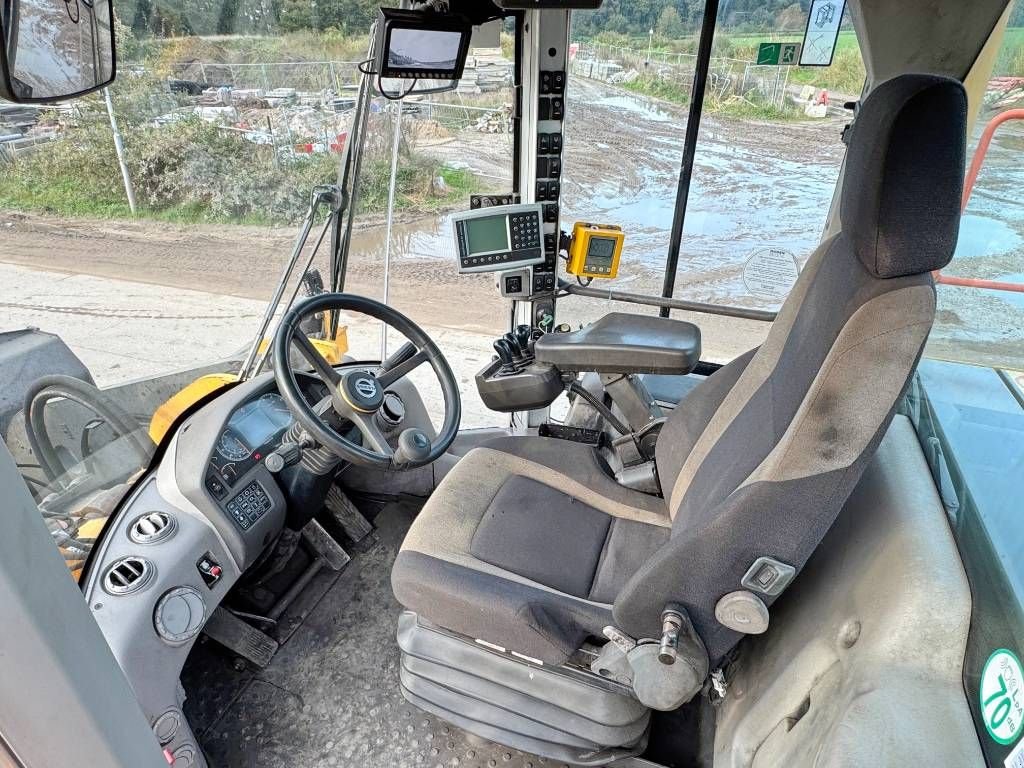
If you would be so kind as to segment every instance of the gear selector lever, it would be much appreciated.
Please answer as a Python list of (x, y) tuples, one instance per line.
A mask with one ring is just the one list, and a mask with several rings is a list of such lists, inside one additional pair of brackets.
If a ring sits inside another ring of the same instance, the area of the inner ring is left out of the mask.
[(530, 345), (532, 334), (531, 326), (523, 324), (518, 326), (515, 331), (515, 337), (519, 347), (525, 355), (530, 353)]

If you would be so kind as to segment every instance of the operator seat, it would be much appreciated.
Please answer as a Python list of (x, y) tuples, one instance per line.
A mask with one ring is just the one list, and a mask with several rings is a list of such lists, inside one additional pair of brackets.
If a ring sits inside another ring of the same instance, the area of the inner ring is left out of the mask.
[[(903, 75), (879, 85), (862, 103), (852, 128), (841, 196), (842, 231), (824, 241), (811, 256), (763, 345), (729, 364), (699, 385), (669, 417), (655, 449), (664, 500), (617, 486), (596, 452), (579, 444), (536, 437), (503, 438), (468, 453), (438, 487), (410, 529), (393, 568), (392, 583), (397, 599), (418, 617), (419, 624), (487, 643), (550, 665), (563, 665), (588, 638), (600, 638), (608, 624), (636, 638), (661, 638), (663, 609), (670, 603), (682, 604), (714, 664), (743, 637), (715, 617), (722, 596), (745, 588), (740, 582), (758, 558), (769, 557), (800, 570), (834, 521), (876, 449), (917, 364), (933, 322), (936, 296), (931, 273), (951, 261), (958, 235), (965, 156), (966, 95), (959, 81), (931, 75)], [(409, 700), (490, 738), (534, 750), (481, 701), (494, 701), (495, 686), (526, 691), (513, 667), (497, 667), (480, 687), (417, 665), (408, 645), (403, 645), (402, 686)], [(559, 727), (568, 744), (580, 731), (569, 722)], [(550, 746), (559, 741), (548, 732), (540, 749), (566, 759)], [(530, 699), (542, 708), (558, 702), (534, 691)], [(556, 727), (556, 718), (546, 709), (540, 721)], [(516, 710), (506, 706), (500, 718), (514, 717)], [(774, 597), (759, 595), (769, 607)]]

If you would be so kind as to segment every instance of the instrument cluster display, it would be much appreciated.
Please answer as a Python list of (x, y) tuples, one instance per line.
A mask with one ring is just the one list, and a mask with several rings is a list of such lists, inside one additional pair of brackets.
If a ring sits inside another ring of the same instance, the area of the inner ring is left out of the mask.
[(218, 440), (211, 462), (212, 467), (228, 487), (233, 486), (236, 481), (264, 458), (267, 453), (275, 449), (293, 420), (290, 412), (282, 397), (275, 393), (269, 393), (240, 407), (232, 416)]

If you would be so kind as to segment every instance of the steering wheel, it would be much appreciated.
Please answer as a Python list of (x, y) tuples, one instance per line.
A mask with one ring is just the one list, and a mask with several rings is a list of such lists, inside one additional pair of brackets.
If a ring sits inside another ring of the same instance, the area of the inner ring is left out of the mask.
[[(324, 293), (303, 300), (284, 316), (276, 332), (273, 349), (274, 371), (280, 394), (301, 426), (321, 444), (343, 459), (359, 465), (388, 469), (408, 469), (430, 464), (445, 453), (457, 435), (461, 419), (461, 402), (457, 380), (439, 348), (418, 325), (395, 309), (371, 299), (345, 293)], [(319, 353), (300, 328), (302, 321), (311, 315), (335, 310), (357, 312), (379, 320), (404, 335), (409, 341), (373, 371), (362, 367), (342, 372), (335, 370)], [(387, 389), (425, 362), (430, 364), (441, 386), (445, 408), (443, 424), (436, 439), (432, 441), (420, 429), (407, 429), (399, 435), (397, 451), (390, 445), (376, 419)], [(329, 389), (331, 396), (317, 407), (309, 406), (298, 385), (290, 354), (293, 344)], [(327, 407), (354, 425), (361, 434), (363, 445), (358, 444), (330, 426), (324, 418)]]
[(46, 422), (45, 414), (48, 403), (60, 399), (72, 401), (99, 417), (87, 425), (80, 438), (82, 461), (90, 457), (89, 431), (92, 424), (106, 423), (117, 438), (126, 438), (127, 446), (135, 455), (139, 467), (148, 465), (152, 452), (152, 444), (147, 438), (138, 436), (139, 422), (125, 412), (115, 399), (88, 382), (66, 375), (56, 374), (42, 377), (33, 383), (26, 394), (24, 407), (25, 429), (27, 439), (45, 476), (52, 482), (69, 472), (71, 468), (61, 455), (50, 436)]

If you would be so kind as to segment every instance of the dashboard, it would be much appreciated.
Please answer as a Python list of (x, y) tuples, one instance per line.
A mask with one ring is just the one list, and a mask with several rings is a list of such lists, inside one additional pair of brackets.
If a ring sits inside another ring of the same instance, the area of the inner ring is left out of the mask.
[(281, 396), (275, 392), (264, 394), (254, 401), (248, 402), (235, 411), (218, 440), (210, 464), (211, 474), (219, 479), (229, 488), (233, 486), (238, 478), (258, 463), (265, 455), (278, 447), (282, 436), (294, 420)]
[[(208, 489), (216, 498), (221, 499), (238, 483), (239, 479), (263, 461), (267, 455), (279, 447), (288, 429), (295, 421), (284, 400), (275, 389), (248, 400), (234, 410), (217, 439), (214, 451), (210, 458), (206, 484)], [(328, 394), (328, 389), (320, 380), (309, 376), (299, 375), (298, 379), (300, 387), (308, 403), (314, 405)]]
[[(206, 763), (183, 713), (184, 693), (178, 679), (193, 644), (242, 575), (271, 547), (285, 526), (288, 504), (276, 477), (266, 468), (266, 456), (279, 447), (295, 421), (278, 392), (273, 374), (265, 374), (226, 390), (187, 418), (173, 435), (154, 468), (136, 482), (95, 546), (81, 586), (94, 617), (135, 692), (162, 746), (174, 757), (175, 768), (204, 768)], [(402, 405), (403, 416), (381, 428), (394, 441), (401, 430), (414, 425), (433, 435), (432, 423), (418, 392), (408, 380), (400, 380), (388, 390)], [(311, 375), (295, 373), (305, 399), (313, 406), (329, 394), (328, 386)]]
[[(183, 694), (177, 681), (192, 645), (229, 591), (283, 528), (287, 504), (273, 475), (264, 467), (265, 456), (279, 446), (294, 420), (277, 391), (272, 373), (234, 387), (189, 417), (171, 440), (156, 469), (140, 480), (125, 500), (97, 547), (82, 587), (91, 610), (151, 722), (159, 741), (175, 759), (175, 766), (202, 768), (205, 764), (182, 710)], [(317, 403), (327, 392), (326, 386), (311, 376), (297, 376), (307, 400)]]

